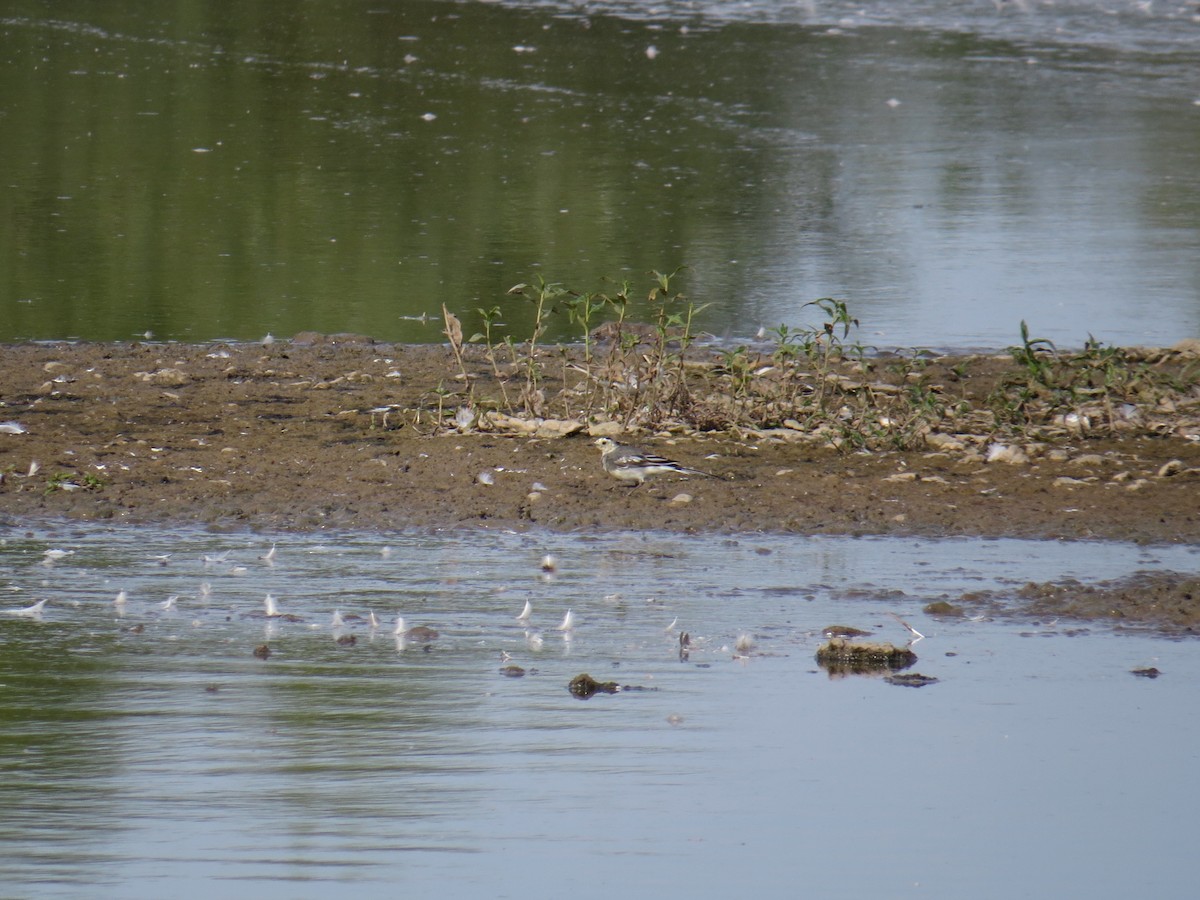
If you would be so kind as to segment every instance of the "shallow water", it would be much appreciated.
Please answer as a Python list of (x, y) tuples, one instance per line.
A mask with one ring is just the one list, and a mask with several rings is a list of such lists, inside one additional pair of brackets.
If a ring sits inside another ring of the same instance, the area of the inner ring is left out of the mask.
[[(1022, 318), (1035, 336), (1078, 347), (1091, 335), (1105, 344), (1170, 344), (1200, 332), (1200, 14), (1190, 2), (806, 2), (458, 2), (410, 0), (400, 4), (181, 1), (166, 8), (147, 3), (14, 0), (0, 19), (0, 170), (0, 245), (9, 248), (0, 274), (0, 339), (129, 340), (142, 335), (185, 341), (351, 331), (390, 341), (438, 341), (441, 303), (462, 316), (467, 336), (481, 328), (480, 308), (501, 307), (499, 337), (528, 338), (532, 308), (504, 291), (539, 274), (583, 291), (605, 288), (602, 278), (631, 279), (642, 298), (648, 270), (691, 266), (677, 286), (706, 307), (696, 325), (741, 340), (762, 328), (819, 326), (807, 300), (842, 297), (864, 326), (850, 338), (879, 347), (1004, 347), (1017, 342)], [(561, 315), (546, 337), (579, 336)]]
[[(1197, 548), (1010, 541), (525, 534), (478, 532), (258, 536), (72, 526), (7, 533), (0, 547), (0, 610), (49, 599), (41, 619), (0, 616), (0, 884), (19, 897), (203, 897), (219, 887), (233, 896), (319, 897), (346, 886), (369, 898), (408, 892), (464, 897), (665, 896), (723, 897), (801, 884), (812, 892), (947, 897), (1036, 895), (1185, 896), (1200, 726), (1190, 711), (1200, 667), (1193, 643), (1060, 622), (931, 621), (920, 608), (938, 596), (1059, 577), (1102, 579), (1141, 569), (1200, 570)], [(869, 628), (898, 643), (907, 638), (893, 612), (922, 632), (915, 669), (941, 681), (916, 691), (868, 677), (829, 678), (812, 660), (823, 627), (836, 622)], [(579, 672), (648, 689), (576, 700), (566, 685)], [(398, 646), (389, 626), (395, 614), (440, 630), (433, 644)], [(263, 617), (268, 591), (296, 622)], [(500, 675), (503, 652), (528, 672), (521, 679)], [(1166, 673), (1152, 682), (1128, 671), (1149, 664)], [(569, 636), (556, 630), (568, 608), (578, 617)], [(680, 659), (678, 631), (691, 633), (692, 651)], [(534, 609), (529, 627), (514, 620), (527, 599)], [(552, 576), (539, 568), (546, 552), (559, 562)], [(266, 641), (274, 654), (260, 661), (250, 651)], [(76, 551), (47, 565), (45, 549)], [(747, 654), (734, 650), (740, 634), (754, 641)], [(375, 630), (362, 618), (372, 611), (385, 621)], [(273, 565), (258, 558), (277, 542)]]

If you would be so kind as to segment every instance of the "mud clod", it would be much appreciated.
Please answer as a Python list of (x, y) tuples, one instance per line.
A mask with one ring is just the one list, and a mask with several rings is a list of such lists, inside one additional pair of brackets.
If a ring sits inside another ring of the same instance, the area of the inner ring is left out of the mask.
[(854, 642), (835, 637), (817, 649), (816, 660), (819, 665), (831, 674), (863, 674), (875, 672), (900, 670), (912, 666), (917, 660), (917, 655), (910, 649), (895, 646), (888, 642)]

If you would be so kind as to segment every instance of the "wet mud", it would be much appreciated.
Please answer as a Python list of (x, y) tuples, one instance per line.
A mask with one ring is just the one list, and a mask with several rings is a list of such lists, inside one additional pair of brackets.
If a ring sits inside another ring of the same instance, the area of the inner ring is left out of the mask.
[[(776, 434), (738, 432), (617, 435), (624, 440), (718, 477), (692, 478), (667, 474), (634, 486), (606, 474), (587, 422), (563, 438), (543, 429), (532, 433), (458, 432), (447, 427), (456, 363), (448, 347), (384, 345), (364, 339), (315, 340), (260, 345), (26, 344), (0, 347), (0, 524), (11, 529), (36, 520), (80, 520), (148, 524), (201, 524), (214, 529), (302, 530), (448, 527), (574, 530), (659, 529), (686, 532), (1012, 537), (1063, 540), (1099, 540), (1200, 544), (1200, 445), (1187, 427), (1159, 423), (1157, 430), (1064, 434), (1055, 441), (1030, 441), (1013, 457), (932, 445), (916, 451), (849, 452)], [(1194, 582), (1138, 576), (1131, 587), (1100, 590), (1092, 606), (1107, 618), (1158, 616), (1168, 607), (1183, 621), (1200, 609)], [(955, 386), (964, 396), (991, 391), (1005, 360), (985, 357), (940, 363), (968, 375)], [(1032, 610), (1053, 603), (1066, 615), (1088, 617), (1088, 599), (1048, 589), (1027, 599)]]

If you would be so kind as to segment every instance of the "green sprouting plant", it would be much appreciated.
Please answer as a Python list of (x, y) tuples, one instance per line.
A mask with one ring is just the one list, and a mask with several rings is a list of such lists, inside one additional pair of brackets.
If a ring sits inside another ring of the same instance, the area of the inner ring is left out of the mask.
[[(817, 381), (814, 402), (822, 409), (830, 396), (829, 376), (832, 365), (846, 356), (843, 344), (852, 327), (859, 327), (858, 319), (850, 315), (847, 302), (828, 297), (806, 302), (800, 309), (814, 307), (824, 313), (826, 319), (819, 327), (806, 329), (796, 334), (793, 341), (816, 368)], [(854, 343), (853, 348), (855, 355), (861, 358), (865, 350), (860, 343)]]
[(93, 473), (86, 472), (81, 475), (77, 475), (64, 471), (60, 471), (55, 473), (48, 478), (44, 494), (48, 495), (58, 491), (70, 491), (81, 490), (98, 491), (103, 489), (106, 485), (104, 481)]
[(636, 371), (636, 366), (631, 365), (631, 355), (638, 342), (637, 336), (625, 331), (625, 321), (631, 300), (630, 295), (632, 287), (628, 280), (621, 281), (616, 290), (598, 295), (606, 307), (610, 308), (615, 312), (608, 355), (602, 370), (602, 383), (601, 406), (605, 411), (616, 408), (627, 384), (629, 374)]
[(1007, 348), (1014, 361), (1025, 369), (1028, 376), (1033, 382), (1049, 387), (1053, 386), (1052, 382), (1053, 364), (1058, 352), (1054, 342), (1044, 338), (1030, 339), (1027, 322), (1021, 319), (1020, 328), (1022, 346)]
[(647, 360), (646, 375), (648, 382), (644, 405), (650, 423), (656, 423), (665, 415), (678, 415), (686, 412), (692, 403), (686, 377), (685, 354), (694, 340), (692, 328), (695, 315), (708, 305), (694, 305), (682, 292), (672, 291), (671, 282), (685, 267), (681, 266), (669, 273), (651, 271), (656, 281), (646, 299), (652, 310), (652, 322), (655, 334)]
[(500, 388), (505, 406), (509, 406), (509, 400), (506, 389), (506, 379), (502, 376), (496, 357), (496, 339), (494, 333), (496, 326), (500, 324), (501, 310), (499, 306), (495, 306), (488, 309), (476, 308), (476, 312), (480, 317), (482, 323), (483, 331), (472, 335), (468, 342), (473, 343), (483, 342), (485, 347), (485, 354), (490, 364), (495, 378)]
[(800, 355), (805, 353), (805, 346), (810, 340), (810, 332), (793, 330), (781, 323), (778, 327), (767, 332), (773, 336), (775, 348), (771, 355), (776, 364), (783, 365), (790, 364)]
[[(447, 400), (451, 397), (455, 396), (455, 392), (450, 390), (445, 387), (444, 381), (439, 381), (437, 387), (431, 392), (436, 398), (436, 410), (431, 432), (435, 434), (442, 430), (445, 419)], [(415, 412), (413, 427), (419, 431), (421, 427), (421, 414), (425, 406), (424, 401), (426, 396), (423, 396)]]
[(749, 398), (753, 388), (754, 378), (754, 366), (750, 359), (748, 348), (744, 345), (731, 349), (718, 351), (721, 360), (719, 371), (728, 378), (732, 388), (734, 398), (740, 402), (744, 402)]
[(590, 367), (592, 359), (592, 324), (596, 315), (603, 311), (608, 301), (602, 294), (569, 292), (568, 298), (562, 301), (562, 308), (566, 310), (569, 323), (580, 325), (583, 339), (585, 365)]
[[(583, 368), (585, 381), (584, 390), (586, 396), (584, 402), (585, 409), (591, 407), (590, 398), (593, 389), (592, 324), (596, 316), (603, 311), (608, 302), (607, 298), (601, 294), (568, 292), (568, 297), (562, 301), (562, 307), (566, 310), (569, 322), (581, 326), (584, 350)], [(567, 370), (564, 365), (564, 387)]]
[(523, 283), (514, 286), (507, 291), (508, 295), (522, 296), (535, 305), (534, 321), (527, 348), (525, 363), (525, 386), (522, 397), (527, 413), (536, 414), (536, 409), (540, 407), (542, 399), (539, 387), (541, 371), (537, 358), (537, 345), (546, 328), (546, 317), (556, 311), (558, 301), (570, 292), (561, 284), (548, 282), (539, 274), (535, 286)]

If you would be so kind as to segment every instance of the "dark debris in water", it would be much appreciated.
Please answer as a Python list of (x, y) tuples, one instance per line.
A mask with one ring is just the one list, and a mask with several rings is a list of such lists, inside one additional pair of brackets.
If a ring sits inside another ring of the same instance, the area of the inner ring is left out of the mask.
[(614, 694), (620, 692), (648, 691), (656, 689), (638, 685), (621, 685), (615, 682), (599, 682), (587, 673), (582, 673), (571, 680), (569, 687), (570, 692), (579, 699), (587, 699), (598, 693)]
[(863, 674), (908, 668), (917, 662), (917, 655), (908, 647), (897, 647), (888, 642), (853, 642), (837, 636), (819, 647), (816, 653), (816, 662), (831, 675)]
[(590, 674), (583, 673), (574, 677), (569, 684), (569, 691), (578, 698), (585, 699), (589, 698), (597, 693), (605, 693), (614, 694), (621, 690), (621, 686), (614, 682), (597, 682)]
[(1152, 679), (1156, 678), (1163, 673), (1155, 667), (1151, 666), (1152, 667), (1139, 668), (1131, 670), (1131, 674), (1138, 676)]
[(885, 677), (884, 680), (892, 685), (915, 687), (921, 687), (932, 684), (937, 683), (939, 679), (919, 673), (904, 673)]
[(951, 603), (947, 601), (942, 600), (929, 603), (924, 608), (925, 613), (932, 616), (953, 617), (963, 617), (966, 613), (963, 607)]

